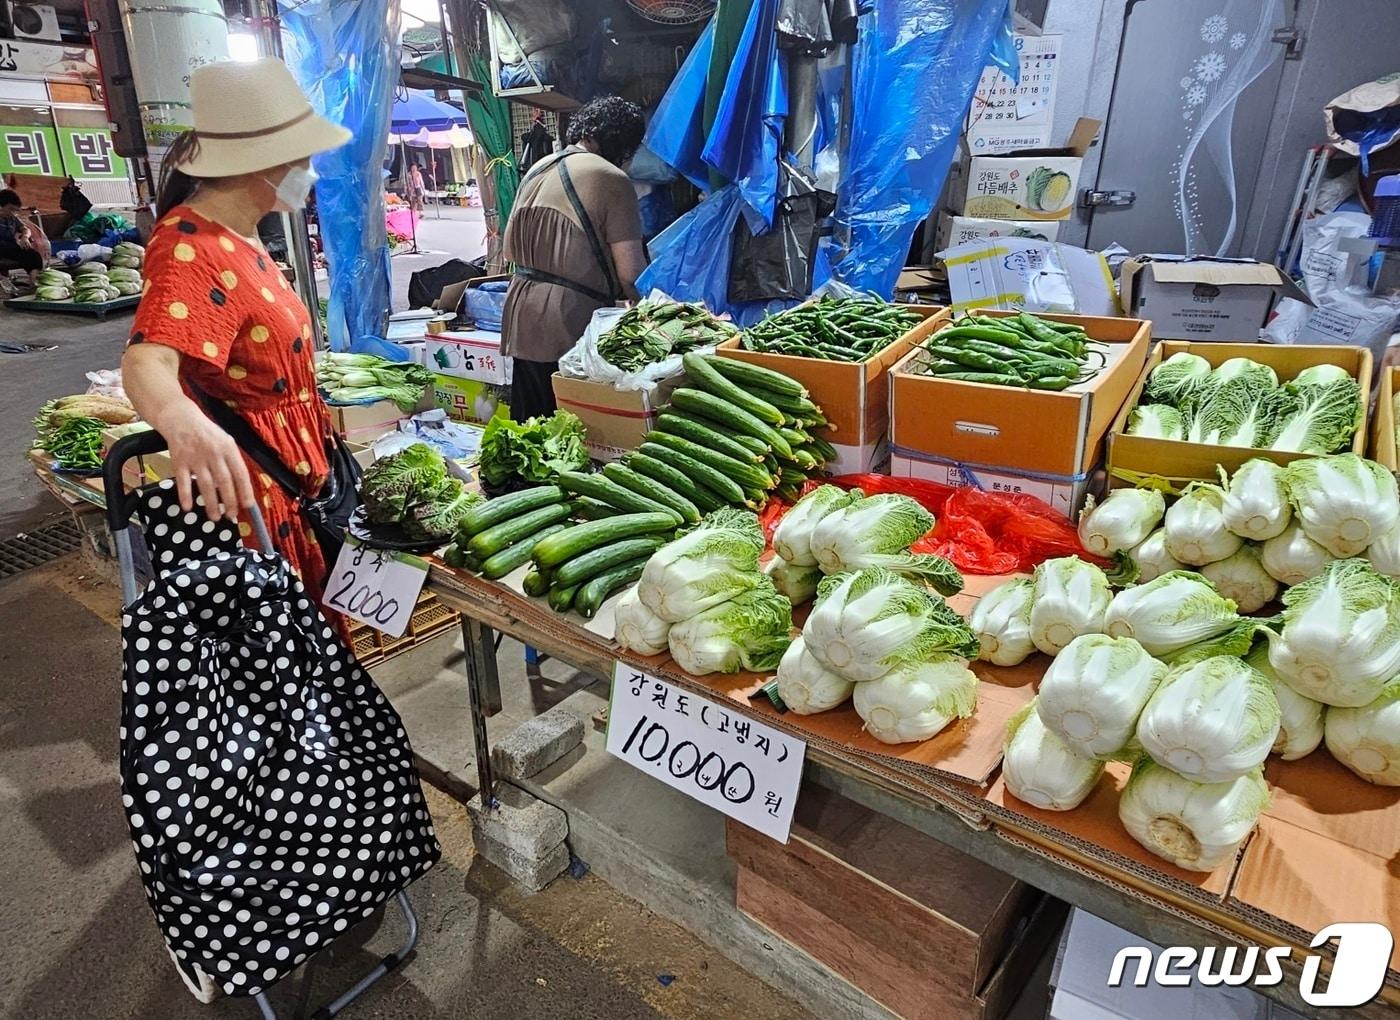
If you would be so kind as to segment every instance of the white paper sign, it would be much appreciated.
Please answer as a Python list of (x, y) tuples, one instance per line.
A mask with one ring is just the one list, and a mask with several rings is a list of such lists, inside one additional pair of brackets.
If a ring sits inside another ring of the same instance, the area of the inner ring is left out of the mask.
[(1020, 82), (1015, 84), (998, 68), (992, 65), (984, 69), (970, 108), (966, 134), (969, 151), (974, 155), (1007, 152), (1029, 148), (1050, 147), (1061, 40), (1059, 35), (1026, 36), (1017, 34), (1015, 44), (1019, 57)]
[(661, 781), (780, 842), (787, 843), (802, 772), (806, 743), (620, 662), (615, 666), (606, 744), (608, 752)]
[(362, 545), (348, 535), (327, 582), (323, 602), (329, 608), (358, 620), (392, 637), (400, 637), (405, 631), (428, 573), (428, 563), (421, 558), (402, 552), (372, 548)]

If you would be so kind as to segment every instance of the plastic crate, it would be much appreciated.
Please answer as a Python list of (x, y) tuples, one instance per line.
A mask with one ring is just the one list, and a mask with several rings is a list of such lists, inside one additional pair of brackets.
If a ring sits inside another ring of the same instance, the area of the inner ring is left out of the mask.
[(424, 591), (420, 595), (408, 625), (402, 637), (394, 638), (357, 621), (351, 621), (351, 635), (354, 653), (362, 667), (371, 667), (457, 627), (459, 614), (441, 603), (433, 592)]

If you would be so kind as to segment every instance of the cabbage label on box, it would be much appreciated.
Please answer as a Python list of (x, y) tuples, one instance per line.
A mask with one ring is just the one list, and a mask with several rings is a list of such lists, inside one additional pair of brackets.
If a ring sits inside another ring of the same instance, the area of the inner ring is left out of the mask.
[(606, 744), (608, 752), (677, 790), (782, 843), (787, 843), (805, 757), (805, 742), (618, 661), (614, 670)]

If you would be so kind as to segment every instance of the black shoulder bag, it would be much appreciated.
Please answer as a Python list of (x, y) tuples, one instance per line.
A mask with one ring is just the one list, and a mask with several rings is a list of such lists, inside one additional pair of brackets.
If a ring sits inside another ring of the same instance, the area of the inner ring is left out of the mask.
[(317, 539), (328, 566), (333, 566), (343, 544), (351, 515), (360, 503), (358, 488), (362, 471), (341, 436), (333, 435), (328, 453), (329, 473), (321, 492), (313, 497), (306, 496), (295, 474), (238, 413), (190, 383), (205, 413), (235, 439), (241, 449), (294, 500), (303, 519)]

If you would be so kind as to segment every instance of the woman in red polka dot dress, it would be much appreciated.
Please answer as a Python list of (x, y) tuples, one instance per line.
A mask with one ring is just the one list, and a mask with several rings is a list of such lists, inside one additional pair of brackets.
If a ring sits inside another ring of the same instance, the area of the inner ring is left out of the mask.
[[(157, 208), (157, 224), (147, 247), (144, 289), (122, 365), (125, 389), (137, 410), (168, 442), (181, 504), (190, 510), (195, 486), (203, 496), (211, 520), (258, 502), (276, 544), (319, 603), (329, 566), (290, 494), (262, 470), (195, 403), (195, 388), (233, 408), (302, 482), (306, 496), (314, 496), (324, 484), (329, 470), (327, 443), (333, 427), (316, 387), (310, 314), (257, 238), (257, 224), (269, 211), (301, 208), (316, 177), (309, 169), (309, 155), (343, 144), (350, 133), (316, 115), (282, 62), (268, 57), (251, 63), (216, 63), (196, 71), (191, 84), (195, 128), (173, 145), (165, 162)], [(247, 544), (257, 545), (246, 519), (239, 526)]]

